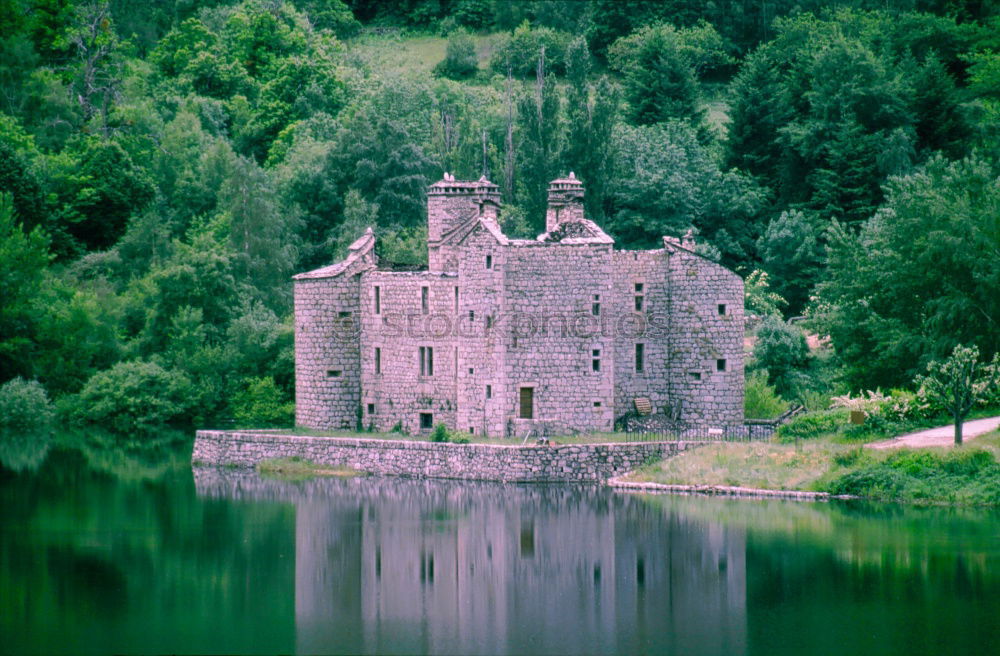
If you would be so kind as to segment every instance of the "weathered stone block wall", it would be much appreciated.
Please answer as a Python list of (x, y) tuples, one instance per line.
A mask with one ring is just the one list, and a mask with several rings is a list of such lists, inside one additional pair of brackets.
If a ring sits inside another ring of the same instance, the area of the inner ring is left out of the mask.
[[(744, 375), (743, 352), (743, 282), (740, 277), (719, 265), (682, 249), (672, 249), (669, 256), (671, 299), (670, 324), (671, 345), (669, 375), (672, 398), (682, 404), (681, 418), (690, 423), (714, 426), (743, 424)], [(718, 370), (719, 359), (725, 359), (725, 371)], [(725, 314), (719, 314), (719, 305), (725, 305)]]
[(496, 186), (484, 180), (476, 181), (457, 181), (453, 179), (440, 181), (428, 188), (428, 258), (430, 271), (455, 271), (460, 251), (453, 246), (440, 243), (443, 236), (480, 213), (481, 204), (485, 201), (490, 201), (498, 205), (500, 200), (499, 191)]
[[(500, 436), (504, 434), (509, 395), (505, 368), (508, 326), (506, 305), (503, 293), (503, 279), (508, 267), (508, 247), (503, 246), (484, 228), (480, 227), (471, 232), (462, 245), (458, 270), (461, 287), (459, 316), (463, 319), (454, 337), (459, 359), (459, 369), (457, 387), (458, 407), (456, 428), (480, 435)], [(486, 393), (487, 385), (490, 389), (490, 399)], [(490, 257), (490, 268), (486, 266)]]
[[(638, 397), (649, 398), (655, 411), (662, 412), (671, 405), (669, 361), (670, 332), (668, 323), (670, 312), (670, 280), (667, 254), (663, 249), (650, 251), (616, 251), (613, 255), (613, 277), (614, 291), (608, 315), (614, 319), (615, 344), (615, 406), (618, 417), (634, 409), (634, 399)], [(636, 370), (636, 344), (643, 344), (643, 367), (641, 372)], [(642, 295), (642, 311), (636, 310), (636, 295)], [(636, 284), (642, 284), (642, 292), (636, 292)]]
[(382, 475), (515, 482), (600, 482), (626, 473), (651, 460), (674, 455), (695, 445), (683, 442), (655, 442), (522, 447), (517, 446), (474, 444), (461, 445), (370, 439), (287, 436), (276, 433), (259, 433), (232, 431), (197, 431), (192, 458), (193, 463), (205, 465), (251, 467), (267, 459), (297, 457), (319, 464), (343, 466)]
[[(519, 436), (536, 424), (555, 431), (570, 429), (596, 431), (612, 430), (614, 414), (613, 332), (602, 331), (599, 321), (592, 313), (593, 296), (598, 293), (603, 298), (611, 296), (612, 248), (604, 244), (530, 244), (512, 245), (505, 273), (504, 292), (508, 314), (512, 323), (507, 357), (505, 362), (508, 394), (506, 413), (512, 420)], [(518, 419), (519, 387), (534, 385), (534, 421)], [(593, 350), (600, 350), (600, 371), (592, 371)]]
[[(454, 309), (454, 290), (458, 283), (456, 275), (426, 272), (396, 272), (372, 271), (363, 275), (360, 287), (364, 302), (361, 309), (360, 359), (362, 372), (360, 385), (364, 426), (386, 431), (398, 423), (411, 433), (420, 431), (420, 413), (431, 413), (435, 422), (455, 426), (456, 399), (455, 388), (457, 371), (453, 334), (456, 317)], [(419, 347), (433, 347), (433, 375), (420, 375)], [(380, 314), (375, 314), (374, 289), (377, 285), (380, 291)], [(381, 349), (381, 373), (375, 372), (375, 348)], [(428, 308), (424, 313), (421, 290), (425, 286), (428, 290)]]
[(356, 428), (361, 375), (357, 329), (359, 305), (359, 275), (346, 275), (342, 277), (296, 280), (294, 286), (295, 338), (296, 424), (321, 429)]

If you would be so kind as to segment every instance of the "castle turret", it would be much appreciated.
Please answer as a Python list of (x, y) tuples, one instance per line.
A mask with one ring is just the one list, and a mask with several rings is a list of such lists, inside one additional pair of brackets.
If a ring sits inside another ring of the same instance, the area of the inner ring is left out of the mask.
[(554, 180), (550, 183), (548, 191), (548, 204), (546, 216), (546, 232), (553, 232), (560, 222), (575, 220), (584, 218), (584, 210), (583, 206), (584, 188), (581, 182), (575, 176), (571, 171), (567, 177)]
[(429, 271), (442, 271), (447, 269), (447, 259), (441, 251), (442, 242), (452, 231), (476, 217), (485, 214), (496, 216), (496, 211), (500, 204), (499, 188), (484, 177), (476, 181), (456, 180), (452, 174), (445, 173), (443, 179), (428, 187), (428, 227)]

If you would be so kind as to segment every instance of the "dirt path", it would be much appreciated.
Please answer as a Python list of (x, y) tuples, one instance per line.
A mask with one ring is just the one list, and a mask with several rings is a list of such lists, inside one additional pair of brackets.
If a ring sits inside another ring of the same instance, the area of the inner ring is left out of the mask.
[[(954, 442), (954, 424), (912, 433), (886, 440), (871, 443), (866, 446), (875, 449), (885, 449), (903, 447), (918, 448), (951, 446)], [(968, 421), (963, 424), (963, 442), (971, 441), (976, 437), (1000, 428), (1000, 417), (993, 417)]]

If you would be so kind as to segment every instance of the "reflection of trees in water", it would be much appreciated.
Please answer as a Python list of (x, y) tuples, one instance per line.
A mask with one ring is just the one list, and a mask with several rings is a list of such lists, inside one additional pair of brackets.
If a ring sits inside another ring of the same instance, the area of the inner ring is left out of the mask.
[(107, 473), (121, 480), (158, 480), (171, 473), (186, 472), (190, 466), (191, 436), (179, 431), (166, 429), (155, 434), (125, 435), (94, 429), (53, 432), (0, 431), (0, 465), (15, 472), (37, 471), (53, 447), (78, 451), (84, 456), (90, 469)]
[(34, 471), (41, 465), (49, 451), (51, 444), (51, 434), (47, 431), (36, 432), (26, 431), (0, 430), (0, 465), (15, 472)]
[(1000, 510), (988, 508), (968, 508), (922, 507), (861, 501), (818, 503), (808, 503), (780, 500), (749, 501), (737, 499), (657, 495), (641, 497), (645, 503), (669, 511), (683, 511), (685, 515), (745, 530), (755, 544), (779, 554), (791, 540), (797, 548), (807, 547), (820, 551), (830, 551), (837, 560), (853, 567), (893, 567), (898, 570), (910, 568), (925, 572), (939, 565), (942, 559), (964, 569), (963, 575), (972, 577), (1000, 572)]
[(667, 510), (672, 509), (746, 530), (747, 641), (749, 653), (794, 654), (828, 651), (832, 653), (892, 653), (901, 649), (914, 653), (976, 653), (1000, 637), (1000, 529), (1000, 513), (993, 509), (959, 508), (929, 508), (856, 502), (818, 503), (665, 497), (645, 497), (648, 504)]
[(125, 440), (101, 448), (103, 436), (76, 443), (82, 448), (54, 448), (35, 473), (0, 475), (0, 502), (5, 530), (0, 533), (0, 634), (11, 653), (76, 653), (81, 651), (158, 653), (185, 652), (290, 652), (294, 645), (294, 508), (280, 504), (245, 504), (198, 499), (189, 469), (156, 461), (158, 449), (180, 451), (171, 457), (182, 463), (185, 451), (169, 444), (173, 437), (154, 440), (146, 447)]

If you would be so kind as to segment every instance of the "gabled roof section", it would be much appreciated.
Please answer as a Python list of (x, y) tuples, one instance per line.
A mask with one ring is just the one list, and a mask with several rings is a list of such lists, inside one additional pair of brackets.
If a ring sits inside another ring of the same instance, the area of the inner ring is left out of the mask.
[(499, 244), (508, 246), (509, 240), (502, 230), (497, 222), (493, 219), (482, 215), (477, 214), (470, 219), (442, 236), (440, 244), (458, 245), (465, 241), (468, 237), (477, 227), (482, 226), (483, 229), (494, 237)]
[(298, 274), (292, 277), (296, 280), (333, 278), (344, 274), (349, 271), (370, 269), (376, 265), (376, 257), (374, 251), (376, 239), (372, 228), (368, 227), (362, 236), (349, 246), (347, 258), (337, 263), (308, 272)]
[(436, 244), (454, 244), (459, 242), (463, 236), (469, 232), (476, 223), (480, 215), (477, 210), (471, 210), (464, 213), (465, 215), (457, 225), (442, 234), (440, 239)]
[(538, 236), (537, 241), (548, 243), (581, 244), (615, 244), (614, 239), (607, 234), (594, 222), (585, 218), (579, 218), (561, 222), (553, 231)]
[(695, 251), (696, 245), (692, 232), (688, 231), (682, 238), (678, 238), (669, 236), (663, 236), (664, 251), (669, 255), (678, 254), (690, 256), (703, 261), (703, 264), (716, 269), (737, 278), (742, 282), (742, 277), (738, 274), (721, 264)]

